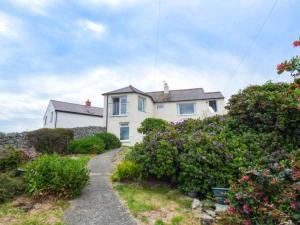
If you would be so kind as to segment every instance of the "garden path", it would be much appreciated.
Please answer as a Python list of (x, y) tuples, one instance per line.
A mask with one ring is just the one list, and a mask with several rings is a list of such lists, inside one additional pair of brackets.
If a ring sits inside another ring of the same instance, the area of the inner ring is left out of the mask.
[(82, 194), (79, 198), (72, 200), (70, 208), (66, 210), (64, 219), (67, 224), (74, 225), (136, 225), (133, 218), (120, 202), (115, 192), (113, 190), (109, 178), (113, 163), (113, 156), (121, 149), (117, 149), (98, 155), (90, 160), (88, 166), (90, 170), (90, 184), (83, 190)]

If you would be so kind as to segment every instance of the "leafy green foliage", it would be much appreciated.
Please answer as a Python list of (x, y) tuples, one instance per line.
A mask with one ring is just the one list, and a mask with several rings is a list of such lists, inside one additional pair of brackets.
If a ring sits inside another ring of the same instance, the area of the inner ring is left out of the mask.
[(227, 107), (229, 116), (232, 118), (232, 123), (233, 129), (246, 129), (251, 128), (258, 132), (278, 132), (284, 136), (289, 136), (295, 138), (294, 142), (299, 142), (296, 144), (300, 145), (300, 110), (297, 108), (298, 102), (297, 98), (294, 92), (288, 92), (293, 84), (267, 82), (266, 84), (259, 86), (260, 85), (250, 86), (237, 94), (233, 95), (230, 99)]
[(89, 136), (91, 137), (85, 137), (75, 140), (70, 141), (67, 148), (69, 153), (86, 154), (99, 154), (105, 151), (105, 145), (103, 141), (104, 140), (98, 139), (100, 138), (93, 136)]
[(14, 197), (23, 193), (24, 193), (25, 189), (25, 185), (23, 179), (20, 177), (13, 177), (7, 174), (3, 173), (1, 174), (0, 175), (0, 203), (3, 203), (10, 199), (14, 198)]
[(54, 153), (65, 154), (66, 152), (68, 143), (73, 139), (74, 135), (73, 131), (72, 130), (60, 128), (54, 129), (43, 128), (35, 131), (30, 132), (26, 135), (31, 144), (38, 151), (44, 153)]
[(22, 155), (20, 151), (18, 151), (12, 147), (8, 146), (5, 149), (1, 150), (0, 151), (0, 171), (5, 171), (17, 168), (17, 167), (22, 161)]
[(34, 161), (28, 164), (26, 169), (25, 178), (27, 186), (27, 190), (33, 195), (37, 196), (48, 195), (53, 195), (66, 198), (72, 198), (78, 196), (87, 183), (89, 179), (89, 173), (86, 167), (86, 160), (79, 160), (73, 159), (69, 157), (62, 157), (58, 155), (55, 154), (51, 155), (44, 155), (38, 158)]
[(147, 134), (153, 131), (162, 131), (166, 130), (169, 125), (168, 122), (162, 119), (156, 118), (146, 118), (142, 123), (140, 127), (138, 128), (138, 132), (145, 134)]
[(139, 166), (134, 162), (127, 160), (126, 160), (117, 165), (117, 166), (112, 176), (112, 180), (115, 181), (128, 181), (139, 180), (141, 177), (141, 170)]
[(210, 193), (212, 187), (228, 187), (239, 179), (242, 174), (250, 168), (266, 169), (275, 164), (281, 164), (287, 162), (291, 153), (300, 146), (299, 128), (300, 120), (300, 111), (295, 110), (292, 105), (297, 101), (294, 95), (289, 95), (288, 91), (292, 84), (286, 84), (280, 83), (276, 84), (268, 82), (264, 85), (249, 87), (232, 97), (229, 102), (229, 116), (216, 116), (202, 120), (198, 119), (188, 119), (181, 122), (169, 124), (161, 130), (149, 130), (141, 144), (137, 144), (127, 158), (137, 163), (142, 169), (143, 177), (155, 177), (159, 179), (169, 180), (186, 192), (196, 192), (204, 197)]
[(105, 150), (115, 149), (121, 147), (121, 143), (120, 141), (114, 134), (106, 132), (103, 132), (99, 133), (95, 135), (96, 137), (101, 139), (101, 141), (102, 139), (105, 145)]

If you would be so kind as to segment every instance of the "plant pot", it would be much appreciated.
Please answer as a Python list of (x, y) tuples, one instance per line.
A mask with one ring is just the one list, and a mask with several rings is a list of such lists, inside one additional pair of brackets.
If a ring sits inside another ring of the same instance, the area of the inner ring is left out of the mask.
[(229, 190), (228, 188), (212, 188), (213, 193), (215, 197), (217, 203), (221, 204), (225, 204), (226, 195)]
[(26, 171), (27, 170), (25, 170), (21, 168), (17, 168), (16, 175), (19, 176), (23, 176)]

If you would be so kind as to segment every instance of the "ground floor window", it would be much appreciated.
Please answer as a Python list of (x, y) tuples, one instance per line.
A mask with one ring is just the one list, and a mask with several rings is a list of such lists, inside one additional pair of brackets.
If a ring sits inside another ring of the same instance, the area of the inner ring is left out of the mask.
[(120, 140), (129, 140), (129, 123), (120, 123)]

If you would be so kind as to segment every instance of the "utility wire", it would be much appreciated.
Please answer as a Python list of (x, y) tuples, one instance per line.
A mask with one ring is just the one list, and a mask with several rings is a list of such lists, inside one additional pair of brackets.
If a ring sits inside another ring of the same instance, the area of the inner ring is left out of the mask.
[(274, 1), (266, 17), (261, 25), (254, 36), (253, 40), (250, 46), (245, 52), (242, 57), (240, 62), (236, 68), (233, 74), (234, 77), (237, 73), (240, 67), (243, 63), (249, 56), (250, 55), (250, 51), (258, 39), (258, 38), (263, 30), (268, 21), (273, 13), (274, 10), (278, 2), (278, 0), (274, 0)]

